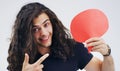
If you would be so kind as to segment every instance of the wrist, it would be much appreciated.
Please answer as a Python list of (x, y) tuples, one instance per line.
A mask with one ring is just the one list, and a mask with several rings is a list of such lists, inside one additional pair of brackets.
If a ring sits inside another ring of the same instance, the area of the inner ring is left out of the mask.
[(107, 45), (108, 49), (107, 53), (104, 55), (102, 56), (110, 56), (111, 52), (111, 47), (110, 49), (109, 45)]

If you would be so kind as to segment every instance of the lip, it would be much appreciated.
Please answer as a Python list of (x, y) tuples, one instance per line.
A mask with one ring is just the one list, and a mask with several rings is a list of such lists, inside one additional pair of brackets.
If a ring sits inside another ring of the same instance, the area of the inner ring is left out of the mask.
[(43, 43), (47, 43), (49, 39), (49, 37), (48, 37), (44, 39), (40, 39), (41, 42)]

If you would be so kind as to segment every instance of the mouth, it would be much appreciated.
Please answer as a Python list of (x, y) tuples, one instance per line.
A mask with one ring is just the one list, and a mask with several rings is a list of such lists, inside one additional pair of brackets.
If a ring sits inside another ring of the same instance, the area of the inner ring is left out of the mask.
[(40, 41), (43, 43), (47, 43), (49, 39), (49, 36), (41, 38), (40, 37)]

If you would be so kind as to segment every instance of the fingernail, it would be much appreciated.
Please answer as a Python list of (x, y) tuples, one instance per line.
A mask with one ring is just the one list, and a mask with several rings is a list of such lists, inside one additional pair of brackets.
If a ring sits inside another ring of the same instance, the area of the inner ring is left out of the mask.
[(85, 43), (83, 43), (86, 48), (87, 46), (87, 44)]
[(49, 56), (49, 53), (44, 54), (47, 56)]

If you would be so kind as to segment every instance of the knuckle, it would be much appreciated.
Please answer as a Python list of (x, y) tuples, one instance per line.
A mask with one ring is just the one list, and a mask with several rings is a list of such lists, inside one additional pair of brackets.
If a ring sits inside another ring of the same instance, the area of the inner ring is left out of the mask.
[(34, 70), (37, 71), (42, 71), (42, 67), (39, 65), (37, 65)]

